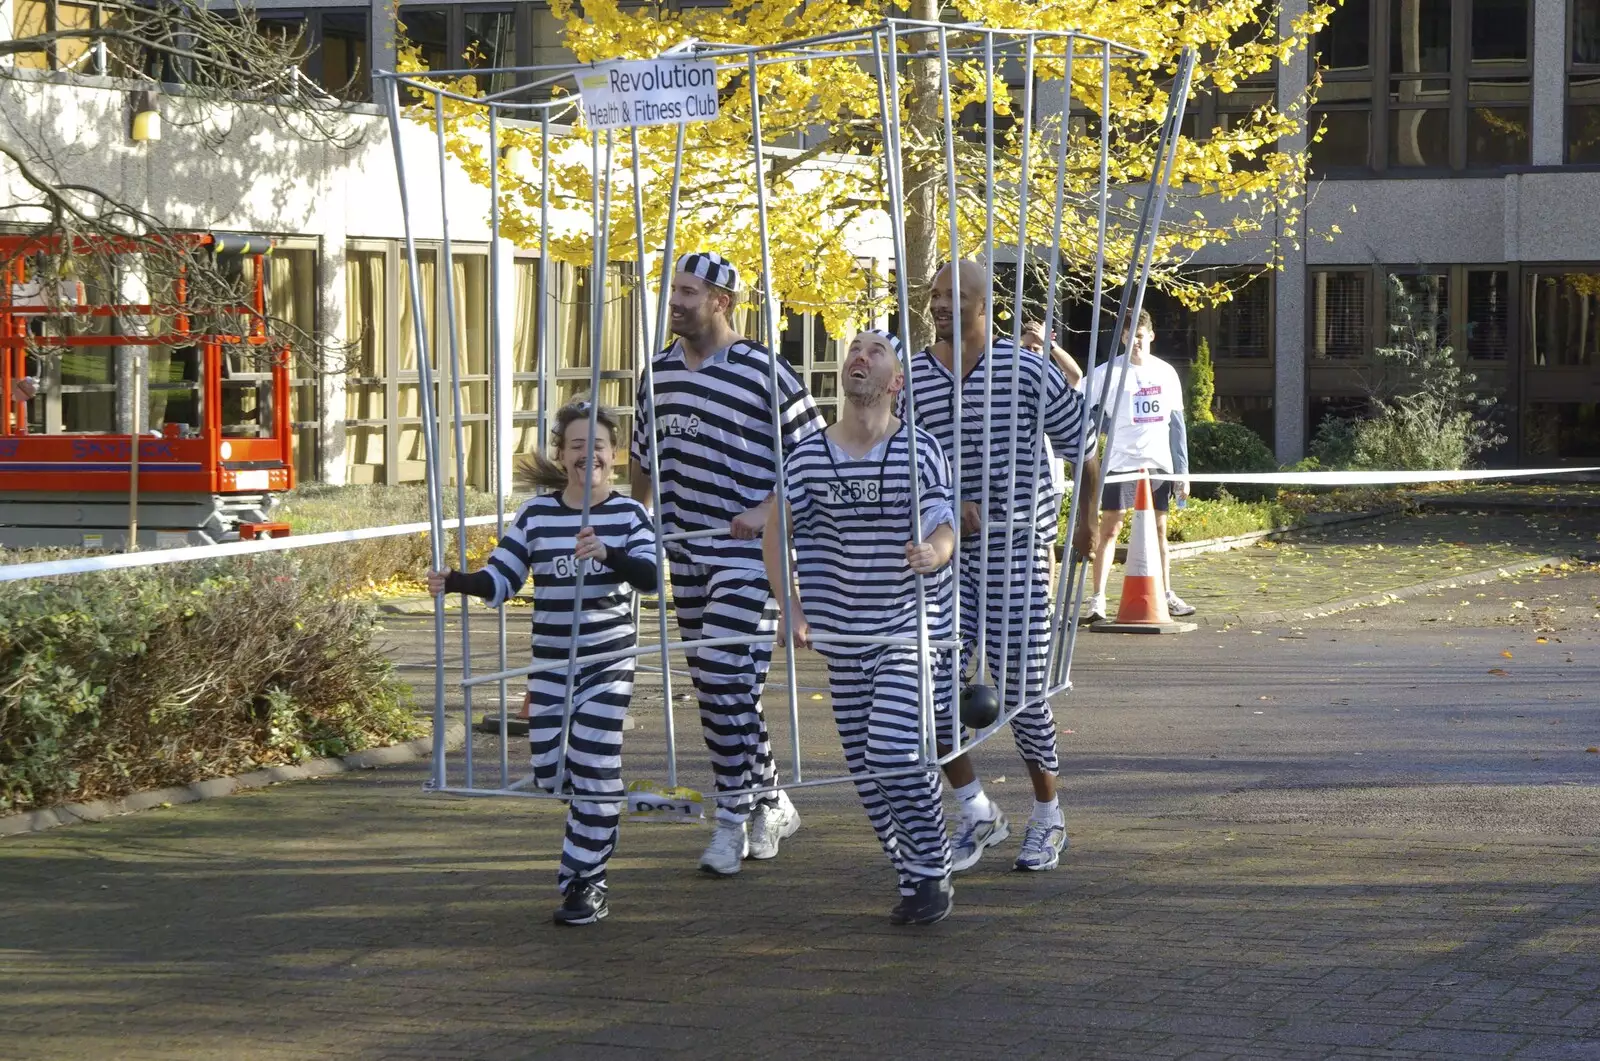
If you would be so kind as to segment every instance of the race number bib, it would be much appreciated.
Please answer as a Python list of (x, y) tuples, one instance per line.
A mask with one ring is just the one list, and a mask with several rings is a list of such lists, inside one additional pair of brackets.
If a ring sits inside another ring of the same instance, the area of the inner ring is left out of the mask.
[(833, 504), (845, 504), (878, 503), (881, 499), (882, 484), (878, 479), (840, 479), (828, 480), (826, 485), (828, 501)]
[(1156, 384), (1138, 389), (1131, 397), (1131, 411), (1133, 422), (1139, 424), (1160, 423), (1166, 421), (1162, 405), (1162, 388)]
[[(573, 555), (569, 554), (556, 557), (552, 562), (554, 575), (561, 579), (575, 578), (580, 563)], [(588, 570), (589, 574), (598, 574), (606, 570), (598, 558), (590, 558)]]

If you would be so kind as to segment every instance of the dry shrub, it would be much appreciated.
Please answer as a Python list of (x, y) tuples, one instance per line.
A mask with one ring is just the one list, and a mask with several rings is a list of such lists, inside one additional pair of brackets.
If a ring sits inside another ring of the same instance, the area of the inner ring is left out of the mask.
[(338, 754), (414, 736), (418, 729), (407, 706), (408, 692), (375, 640), (378, 631), (371, 608), (338, 592), (335, 566), (325, 561), (312, 572), (293, 555), (266, 555), (234, 561), (175, 565), (33, 581), (9, 586), (0, 603), (0, 810), (17, 810), (73, 799), (105, 798), (322, 755)]

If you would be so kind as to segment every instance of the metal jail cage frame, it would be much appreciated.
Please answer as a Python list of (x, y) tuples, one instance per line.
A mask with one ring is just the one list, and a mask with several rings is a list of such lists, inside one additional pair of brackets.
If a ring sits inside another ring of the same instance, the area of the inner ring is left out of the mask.
[[(658, 57), (706, 60), (746, 81), (760, 257), (758, 338), (768, 350), (780, 534), (789, 542), (777, 336), (781, 321), (773, 286), (760, 72), (773, 64), (825, 59), (864, 63), (875, 80), (882, 148), (879, 166), (895, 262), (906, 261), (904, 145), (900, 101), (900, 73), (908, 61), (937, 61), (944, 163), (939, 186), (950, 262), (978, 255), (990, 269), (997, 261), (996, 144), (997, 87), (1011, 91), (1000, 70), (1022, 71), (1016, 229), (1011, 357), (1021, 359), (1023, 283), (1028, 264), (1046, 263), (1044, 335), (1053, 336), (1062, 277), (1062, 233), (1069, 209), (1094, 213), (1093, 302), (1097, 326), (1106, 289), (1105, 264), (1111, 196), (1138, 190), (1110, 183), (1112, 72), (1148, 63), (1148, 53), (1102, 38), (1069, 31), (1015, 30), (895, 19), (869, 27), (767, 46), (737, 46), (688, 41)], [(552, 124), (580, 113), (576, 77), (595, 64), (377, 74), (387, 107), (396, 164), (414, 318), (432, 564), (444, 570), (447, 529), (456, 530), (458, 565), (467, 568), (465, 473), (459, 372), (451, 371), (457, 518), (446, 521), (431, 333), (418, 282), (416, 228), (402, 129), (417, 124), (431, 127), (438, 158), (438, 224), (442, 257), (451, 257), (447, 109), (482, 108), (487, 134), (491, 290), (498, 290), (501, 236), (500, 144), (507, 121), (538, 128), (540, 193), (538, 239), (540, 304), (535, 339), (538, 445), (544, 445), (550, 380), (549, 285)], [(599, 654), (577, 651), (586, 565), (576, 565), (571, 645), (567, 658), (509, 667), (505, 604), (496, 608), (497, 671), (473, 674), (470, 609), (464, 594), (460, 611), (463, 708), (467, 730), (460, 782), (452, 782), (446, 751), (446, 601), (436, 597), (433, 616), (435, 662), (432, 791), (452, 795), (574, 799), (565, 789), (575, 676), (581, 665), (657, 655), (662, 691), (668, 788), (679, 786), (671, 653), (770, 641), (761, 637), (670, 640), (666, 551), (672, 541), (726, 534), (727, 527), (664, 534), (659, 503), (653, 507), (657, 565), (657, 641)], [(957, 686), (962, 682), (962, 546), (951, 555), (951, 639), (930, 636), (925, 578), (915, 575), (917, 627), (915, 637), (814, 635), (813, 646), (907, 646), (918, 650), (919, 757), (912, 767), (807, 779), (802, 760), (793, 628), (782, 623), (785, 663), (785, 688), (793, 755), (792, 780), (716, 793), (719, 798), (920, 773), (938, 768), (987, 740), (1030, 705), (1029, 625), (1038, 586), (981, 585), (972, 651), (980, 683), (988, 680), (989, 594), (1005, 594), (995, 690), (1005, 705), (1014, 631), (1023, 687), (1012, 707), (967, 740), (954, 703), (945, 741), (936, 730), (931, 653), (950, 652)], [(686, 132), (679, 123), (658, 271), (650, 268), (637, 126), (628, 127), (644, 394), (652, 434), (649, 474), (659, 496), (659, 435), (650, 358), (665, 348), (668, 296), (680, 248), (676, 244)], [(1180, 55), (1135, 222), (1111, 339), (1114, 347), (1138, 316), (1152, 264), (1195, 57), (1191, 48)], [(534, 773), (512, 778), (507, 681), (564, 668), (566, 685), (556, 771), (550, 791), (533, 791)], [(592, 175), (588, 218), (591, 242), (589, 438), (594, 438), (599, 414), (609, 241), (618, 177), (616, 130), (583, 129)], [(980, 509), (985, 518), (975, 560), (989, 572), (991, 528), (1004, 528), (1005, 570), (1010, 571), (1019, 539), (1034, 535), (1043, 450), (1046, 385), (1036, 394), (1028, 451), (1010, 458), (1004, 520), (990, 520), (990, 475), (983, 478)], [(1067, 692), (1088, 558), (1072, 552), (1046, 608), (1049, 626), (1042, 698)], [(1068, 199), (1067, 180), (1074, 64), (1088, 62), (1099, 69), (1098, 169), (1090, 192)], [(981, 63), (985, 116), (982, 172), (964, 175), (957, 162), (952, 64)], [(474, 689), (494, 685), (499, 705), (497, 784), (481, 784), (472, 743)], [(895, 278), (907, 423), (917, 424), (907, 323), (911, 320), (908, 277), (897, 267)], [(1030, 239), (1034, 165), (1056, 167), (1046, 244)], [(955, 447), (950, 455), (953, 510), (962, 511), (963, 378), (953, 386)], [(497, 537), (505, 532), (506, 471), (498, 415), (490, 418)], [(981, 180), (985, 217), (981, 243), (963, 237), (957, 197)], [(1060, 113), (1038, 113), (1039, 67), (1048, 61), (1063, 70)], [(1099, 396), (1086, 395), (1077, 452), (1092, 453), (1101, 425), (1087, 410), (1104, 407), (1112, 384), (1108, 370)], [(497, 409), (504, 347), (500, 314), (491, 315), (491, 406)], [(456, 91), (446, 79), (472, 77), (492, 85), (504, 74), (524, 84), (479, 96)], [(952, 268), (953, 365), (962, 365), (960, 269)], [(921, 513), (915, 430), (907, 435), (911, 511)], [(983, 357), (984, 407), (994, 411), (993, 333)], [(1068, 526), (1079, 520), (1084, 459), (1075, 462)], [(1028, 459), (1028, 506), (1017, 506), (1017, 460)], [(1094, 327), (1084, 371), (1085, 390), (1098, 361), (1101, 329)], [(443, 312), (454, 320), (456, 295), (453, 272), (446, 269)], [(1008, 412), (1013, 429), (1024, 416), (1021, 389), (1012, 389)], [(446, 355), (454, 369), (461, 357), (455, 329), (445, 328)], [(781, 551), (782, 593), (794, 582), (788, 547)], [(995, 276), (984, 296), (986, 318), (994, 323)], [(982, 453), (990, 451), (994, 416), (985, 414)], [(588, 524), (592, 496), (586, 480), (581, 523)], [(912, 540), (921, 542), (921, 519), (911, 519)], [(1119, 404), (1129, 365), (1125, 357), (1118, 383)], [(652, 319), (648, 284), (658, 275)], [(1110, 448), (1117, 410), (1106, 421)]]

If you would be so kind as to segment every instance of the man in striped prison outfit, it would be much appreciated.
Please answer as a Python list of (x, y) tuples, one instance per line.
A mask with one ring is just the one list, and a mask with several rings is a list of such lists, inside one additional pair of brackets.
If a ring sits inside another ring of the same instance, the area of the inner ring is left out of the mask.
[[(647, 504), (654, 494), (663, 536), (710, 530), (710, 535), (668, 540), (674, 613), (682, 639), (689, 641), (748, 636), (755, 643), (689, 650), (688, 660), (718, 793), (776, 785), (778, 776), (760, 700), (771, 662), (776, 609), (763, 565), (760, 540), (778, 480), (773, 411), (776, 403), (784, 453), (824, 424), (814, 402), (786, 363), (777, 359), (778, 395), (772, 395), (771, 352), (736, 333), (727, 318), (739, 280), (734, 266), (715, 253), (690, 253), (679, 259), (669, 298), (669, 322), (677, 340), (653, 359), (638, 390), (631, 468), (633, 496)], [(715, 831), (699, 865), (707, 872), (724, 876), (739, 872), (742, 857), (768, 859), (799, 826), (799, 816), (785, 793), (718, 796)], [(650, 450), (659, 443), (659, 484), (651, 482)], [(648, 400), (653, 380), (654, 410)]]
[[(1026, 871), (1054, 869), (1067, 839), (1056, 790), (1059, 767), (1056, 724), (1045, 692), (1050, 614), (1050, 574), (1061, 496), (1049, 469), (1052, 459), (1078, 461), (1084, 402), (1052, 359), (993, 337), (984, 306), (992, 277), (974, 262), (962, 261), (960, 267), (961, 365), (953, 364), (955, 289), (951, 266), (945, 266), (933, 281), (931, 308), (937, 342), (911, 359), (915, 421), (936, 437), (961, 476), (961, 636), (964, 646), (963, 671), (971, 671), (979, 650), (990, 682), (1004, 685), (1003, 707), (1007, 711), (1023, 706), (1012, 722), (1013, 737), (1030, 775), (1035, 801), (1015, 866)], [(988, 799), (966, 755), (949, 763), (945, 773), (962, 804), (962, 819), (953, 849), (956, 872), (972, 867), (985, 849), (1010, 835), (1006, 815)], [(1074, 531), (1073, 546), (1085, 555), (1092, 553), (1095, 511), (1090, 504)], [(1091, 452), (1084, 472), (1085, 497), (1096, 497), (1099, 464)], [(962, 416), (959, 462), (955, 434), (955, 399), (959, 372)], [(982, 611), (982, 646), (977, 646)], [(986, 486), (988, 509), (981, 510)]]
[[(922, 754), (924, 728), (936, 722), (920, 711), (919, 690), (926, 681), (929, 700), (949, 709), (954, 693), (948, 653), (924, 655), (913, 646), (829, 643), (829, 635), (870, 635), (913, 640), (919, 636), (916, 576), (923, 576), (928, 634), (935, 638), (951, 636), (948, 562), (956, 544), (948, 467), (935, 437), (898, 419), (892, 410), (904, 382), (900, 342), (883, 331), (868, 330), (852, 341), (841, 370), (841, 389), (847, 401), (836, 424), (803, 440), (786, 456), (785, 477), (799, 592), (777, 593), (799, 644), (815, 640), (828, 665), (834, 713), (846, 761), (872, 825), (897, 874), (901, 898), (889, 917), (894, 924), (930, 924), (944, 919), (952, 909), (951, 862), (937, 767), (915, 770)], [(769, 514), (763, 543), (769, 580), (781, 587), (779, 511)], [(902, 777), (868, 778), (867, 772), (908, 770)], [(913, 507), (912, 474), (920, 485), (919, 507)], [(920, 536), (914, 534), (913, 519), (920, 519)]]

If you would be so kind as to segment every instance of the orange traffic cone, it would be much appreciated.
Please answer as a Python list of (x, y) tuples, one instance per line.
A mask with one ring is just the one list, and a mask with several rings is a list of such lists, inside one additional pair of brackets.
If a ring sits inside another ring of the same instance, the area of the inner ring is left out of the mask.
[(1116, 620), (1093, 623), (1091, 629), (1098, 632), (1149, 633), (1178, 633), (1194, 631), (1198, 627), (1194, 623), (1174, 621), (1168, 611), (1163, 569), (1161, 564), (1150, 481), (1146, 472), (1142, 472), (1137, 484), (1135, 509), (1124, 567), (1124, 578)]

